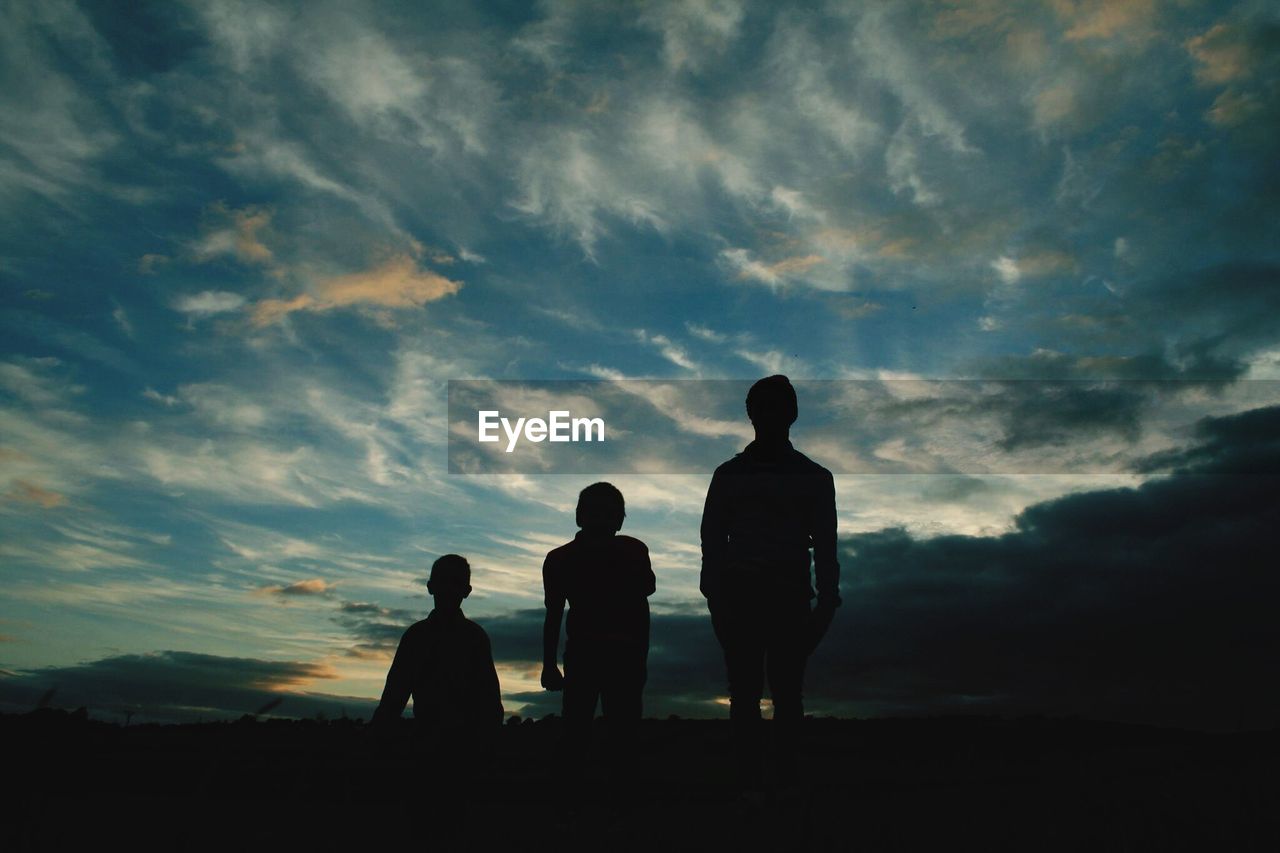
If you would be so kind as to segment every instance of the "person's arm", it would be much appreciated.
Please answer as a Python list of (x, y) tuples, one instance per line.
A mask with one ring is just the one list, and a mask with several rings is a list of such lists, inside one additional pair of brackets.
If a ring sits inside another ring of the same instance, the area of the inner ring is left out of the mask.
[(814, 551), (814, 577), (819, 606), (828, 605), (833, 608), (841, 603), (839, 592), (839, 564), (836, 557), (837, 537), (837, 514), (835, 500), (834, 480), (830, 472), (825, 471), (814, 508), (814, 516), (811, 523), (811, 534)]
[(640, 556), (639, 563), (640, 567), (641, 589), (644, 597), (651, 596), (656, 590), (656, 576), (653, 570), (649, 553), (647, 547), (641, 542), (640, 549)]
[(487, 634), (481, 631), (480, 658), (478, 669), (483, 680), (482, 695), (490, 710), (486, 711), (486, 715), (494, 715), (495, 724), (500, 726), (505, 718), (505, 712), (502, 704), (500, 684), (493, 657), (491, 644)]
[(826, 634), (834, 618), (834, 612), (841, 602), (839, 594), (839, 565), (836, 558), (836, 535), (837, 521), (834, 492), (834, 482), (830, 472), (825, 472), (814, 506), (814, 512), (810, 527), (814, 553), (814, 577), (817, 596), (817, 601), (812, 614), (810, 628), (810, 650), (816, 648)]
[(710, 607), (718, 599), (722, 591), (728, 552), (728, 512), (723, 475), (718, 471), (714, 474), (708, 489), (701, 522), (701, 536), (702, 562), (700, 580), (700, 590)]
[(543, 629), (543, 641), (544, 661), (540, 680), (543, 687), (551, 691), (557, 691), (563, 688), (563, 676), (558, 667), (558, 653), (561, 623), (565, 607), (566, 597), (559, 581), (557, 568), (549, 554), (544, 562), (543, 571), (544, 592), (546, 612)]
[(381, 699), (373, 715), (371, 723), (382, 726), (392, 723), (400, 718), (411, 694), (413, 686), (412, 682), (413, 676), (418, 670), (419, 645), (417, 626), (411, 626), (402, 636), (389, 669)]

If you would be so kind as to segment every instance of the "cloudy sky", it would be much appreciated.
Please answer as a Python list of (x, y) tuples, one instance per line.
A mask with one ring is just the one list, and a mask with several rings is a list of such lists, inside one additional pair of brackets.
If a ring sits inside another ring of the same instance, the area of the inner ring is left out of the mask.
[(657, 574), (649, 711), (723, 715), (720, 662), (697, 593), (699, 514), (712, 468), (751, 438), (740, 410), (686, 380), (749, 380), (778, 371), (803, 380), (796, 445), (837, 472), (845, 606), (808, 679), (812, 711), (859, 715), (967, 712), (1072, 714), (1227, 729), (1275, 724), (1280, 704), (1260, 648), (1276, 638), (1269, 605), (1279, 590), (1259, 549), (1280, 523), (1280, 256), (1279, 19), (1273, 3), (1176, 0), (1057, 0), (785, 4), (728, 0), (620, 3), (130, 3), (3, 0), (0, 20), (0, 704), (89, 704), (101, 717), (210, 718), (256, 709), (283, 694), (276, 714), (369, 713), (400, 632), (430, 608), (421, 579), (440, 553), (469, 556), (476, 590), (465, 609), (492, 634), (508, 709), (542, 714), (556, 703), (536, 690), (541, 557), (573, 534), (573, 501), (591, 473), (449, 474), (448, 380), (595, 380), (667, 436), (604, 470), (628, 498), (627, 532), (648, 542)]

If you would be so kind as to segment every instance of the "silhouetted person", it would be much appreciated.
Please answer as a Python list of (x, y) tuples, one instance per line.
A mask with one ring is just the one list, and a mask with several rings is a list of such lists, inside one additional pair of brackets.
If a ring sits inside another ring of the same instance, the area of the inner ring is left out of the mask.
[(482, 628), (462, 615), (461, 603), (471, 592), (469, 563), (460, 555), (448, 554), (434, 561), (426, 587), (434, 600), (434, 608), (427, 618), (410, 626), (402, 636), (389, 671), (382, 697), (373, 717), (373, 724), (381, 729), (399, 719), (412, 693), (415, 723), (432, 743), (453, 746), (496, 731), (504, 720), (499, 685), (488, 636)]
[[(564, 690), (563, 715), (570, 760), (581, 760), (589, 746), (592, 720), (599, 700), (608, 727), (611, 745), (626, 751), (634, 741), (634, 728), (642, 715), (642, 692), (646, 680), (649, 639), (648, 596), (655, 592), (655, 578), (645, 543), (617, 532), (626, 516), (623, 495), (609, 483), (596, 483), (581, 491), (575, 516), (580, 529), (574, 540), (549, 552), (543, 566), (546, 615), (544, 625), (544, 665), (540, 682), (547, 690)], [(560, 624), (568, 602), (563, 677), (557, 665)]]
[[(730, 695), (730, 716), (738, 745), (749, 768), (755, 765), (764, 677), (767, 673), (776, 724), (784, 740), (789, 740), (803, 716), (802, 687), (807, 658), (825, 632), (839, 603), (839, 566), (836, 559), (836, 511), (832, 473), (794, 449), (788, 433), (798, 414), (795, 391), (786, 376), (774, 375), (754, 383), (747, 396), (745, 405), (757, 437), (739, 455), (717, 467), (708, 490), (701, 524), (702, 566), (700, 583), (727, 666)], [(813, 574), (811, 583), (810, 548), (813, 552)]]

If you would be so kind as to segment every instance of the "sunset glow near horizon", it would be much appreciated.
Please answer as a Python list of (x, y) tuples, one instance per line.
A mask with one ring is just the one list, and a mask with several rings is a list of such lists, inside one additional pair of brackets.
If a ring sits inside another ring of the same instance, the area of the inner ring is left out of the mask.
[[(1170, 624), (1131, 581), (1058, 582), (1093, 555), (1045, 571), (1037, 548), (1087, 542), (1138, 506), (1182, 506), (1185, 471), (1256, 450), (1263, 410), (1280, 404), (1280, 199), (1275, 132), (1280, 114), (1280, 17), (1271, 3), (1059, 0), (784, 4), (730, 0), (634, 3), (242, 3), (225, 0), (146, 4), (18, 0), (0, 5), (0, 329), (0, 711), (24, 710), (53, 687), (53, 705), (86, 704), (103, 719), (215, 720), (255, 710), (281, 692), (280, 716), (369, 716), (400, 633), (431, 609), (423, 579), (436, 556), (459, 552), (474, 568), (466, 614), (490, 631), (508, 712), (543, 715), (559, 705), (538, 687), (542, 557), (573, 536), (576, 493), (597, 478), (615, 483), (628, 501), (624, 532), (647, 542), (658, 578), (646, 713), (723, 717), (724, 673), (698, 590), (700, 513), (712, 469), (752, 438), (745, 412), (710, 415), (695, 383), (676, 382), (635, 395), (635, 406), (688, 446), (645, 447), (635, 474), (449, 474), (446, 384), (451, 380), (848, 379), (843, 405), (801, 396), (794, 444), (836, 473), (845, 607), (809, 674), (809, 711), (860, 716), (957, 712), (1077, 714), (1211, 727), (1258, 726), (1273, 706), (1215, 707), (1213, 675), (1181, 718), (1123, 689), (1125, 666), (1174, 683), (1174, 654), (1134, 646), (1113, 674), (1078, 668), (1065, 649), (1100, 612), (1108, 625)], [(1204, 597), (1193, 565), (1159, 580), (1171, 553), (1202, 553), (1149, 527), (1125, 541), (1135, 570), (1190, 602)], [(1082, 391), (999, 397), (957, 380), (1081, 380)], [(945, 434), (986, 449), (1000, 475), (955, 469)], [(1243, 567), (1220, 618), (1248, 625), (1258, 598)], [(872, 436), (852, 451), (815, 426), (848, 416)], [(1061, 689), (1027, 674), (1038, 660), (1065, 667)]]

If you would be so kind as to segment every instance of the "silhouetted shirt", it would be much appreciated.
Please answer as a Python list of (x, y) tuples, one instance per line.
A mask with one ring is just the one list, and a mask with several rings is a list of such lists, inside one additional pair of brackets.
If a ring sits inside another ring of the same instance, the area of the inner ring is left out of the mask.
[(460, 610), (442, 612), (434, 609), (427, 618), (410, 626), (402, 636), (389, 671), (382, 696), (373, 718), (375, 723), (399, 718), (411, 694), (414, 702), (414, 717), (433, 729), (481, 728), (501, 725), (503, 717), (499, 683), (487, 634), (479, 625), (465, 618)]
[[(836, 557), (836, 515), (834, 481), (830, 472), (793, 448), (790, 442), (770, 448), (753, 441), (740, 453), (716, 469), (708, 490), (701, 524), (702, 558), (700, 589), (707, 599), (724, 594), (760, 594), (777, 597), (813, 599), (815, 585), (819, 596), (835, 596), (838, 602), (839, 566)], [(810, 580), (810, 548), (813, 552), (813, 585)]]
[(569, 607), (566, 623), (567, 643), (580, 647), (587, 644), (611, 646), (621, 644), (648, 649), (649, 611), (647, 597), (655, 591), (656, 583), (647, 548), (640, 540), (625, 535), (603, 534), (581, 530), (572, 541), (549, 552), (543, 566), (545, 601), (548, 608), (560, 607), (567, 601)]

